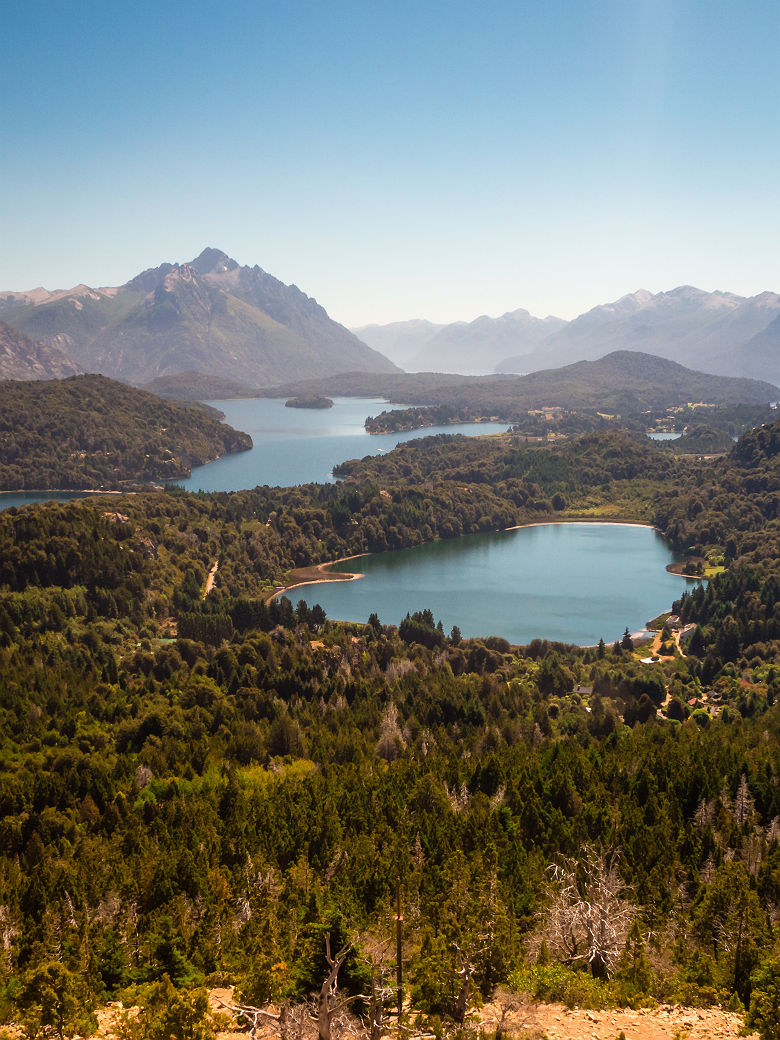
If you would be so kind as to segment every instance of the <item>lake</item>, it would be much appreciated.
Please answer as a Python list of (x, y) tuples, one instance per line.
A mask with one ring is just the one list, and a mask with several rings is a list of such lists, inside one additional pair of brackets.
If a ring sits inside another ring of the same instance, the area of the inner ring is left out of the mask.
[(66, 501), (83, 498), (94, 497), (93, 493), (87, 492), (48, 491), (34, 492), (22, 492), (0, 492), (0, 511), (14, 506), (18, 507), (37, 502), (56, 501)]
[(327, 409), (308, 409), (286, 408), (284, 400), (272, 399), (213, 401), (208, 403), (225, 413), (227, 424), (252, 435), (254, 445), (251, 451), (225, 457), (193, 470), (191, 477), (175, 482), (189, 491), (225, 491), (254, 488), (259, 485), (283, 486), (333, 482), (332, 466), (349, 459), (384, 453), (405, 441), (441, 433), (475, 435), (504, 432), (509, 428), (507, 423), (489, 423), (442, 426), (389, 434), (369, 435), (364, 427), (366, 417), (399, 406), (390, 404), (383, 399), (334, 398), (334, 407)]
[[(365, 557), (337, 568), (348, 571), (357, 566), (367, 576), (357, 581), (321, 584), (292, 590), (289, 598), (320, 602), (330, 617), (364, 622), (374, 610), (387, 623), (397, 623), (409, 612), (430, 607), (448, 631), (457, 623), (464, 636), (496, 634), (522, 644), (537, 636), (585, 645), (619, 638), (627, 626), (632, 632), (643, 628), (647, 620), (668, 609), (685, 587), (684, 580), (664, 570), (674, 557), (665, 542), (651, 529), (626, 525), (555, 524), (446, 541), (411, 549)], [(222, 458), (193, 471), (191, 477), (178, 483), (189, 490), (224, 491), (252, 488), (259, 484), (284, 485), (333, 481), (332, 468), (337, 462), (391, 450), (402, 441), (439, 433), (487, 434), (506, 430), (506, 424), (488, 423), (451, 426), (374, 436), (365, 433), (365, 417), (391, 407), (382, 399), (337, 398), (331, 410), (286, 409), (282, 399), (261, 399), (210, 402), (225, 413), (228, 424), (252, 434), (253, 450)], [(36, 501), (84, 497), (84, 493), (20, 493), (0, 494), (0, 508)]]
[[(282, 399), (251, 399), (208, 402), (224, 413), (228, 424), (253, 436), (253, 448), (249, 451), (223, 457), (193, 470), (191, 476), (176, 483), (188, 490), (213, 492), (250, 489), (260, 485), (282, 486), (333, 482), (332, 466), (349, 459), (387, 452), (403, 441), (442, 433), (474, 436), (507, 431), (508, 423), (489, 423), (442, 426), (391, 434), (369, 435), (364, 427), (366, 417), (396, 406), (383, 399), (335, 398), (333, 407), (325, 410), (286, 408)], [(85, 496), (84, 492), (51, 492), (0, 492), (0, 509), (46, 500), (68, 500)]]
[(292, 589), (287, 594), (294, 604), (304, 598), (310, 605), (319, 602), (330, 618), (365, 622), (372, 611), (385, 623), (398, 624), (407, 613), (429, 608), (448, 634), (455, 624), (465, 637), (495, 634), (522, 645), (537, 637), (592, 646), (602, 638), (611, 645), (628, 628), (632, 633), (644, 629), (647, 621), (670, 608), (673, 601), (698, 582), (669, 573), (665, 566), (676, 559), (667, 544), (653, 528), (632, 525), (593, 523), (565, 523), (526, 527), (498, 533), (474, 535), (398, 551), (369, 555), (334, 565), (335, 570), (365, 574), (355, 581), (311, 584)]

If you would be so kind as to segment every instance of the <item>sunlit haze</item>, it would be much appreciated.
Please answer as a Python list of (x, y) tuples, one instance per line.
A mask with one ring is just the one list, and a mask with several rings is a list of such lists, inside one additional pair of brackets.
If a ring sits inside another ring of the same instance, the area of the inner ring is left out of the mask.
[(455, 3), (190, 3), (14, 3), (4, 16), (0, 290), (120, 284), (148, 266), (193, 259), (208, 244), (303, 288), (337, 320), (351, 326), (420, 317), (443, 323), (522, 308), (567, 318), (642, 287), (655, 292), (686, 283), (748, 295), (780, 288), (778, 82), (779, 7), (766, 1), (641, 0)]

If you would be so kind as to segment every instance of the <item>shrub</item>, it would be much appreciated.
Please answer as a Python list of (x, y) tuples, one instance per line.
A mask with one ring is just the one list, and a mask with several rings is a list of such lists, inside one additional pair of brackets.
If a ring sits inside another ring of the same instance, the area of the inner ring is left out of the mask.
[(574, 969), (560, 964), (538, 964), (521, 969), (511, 975), (510, 982), (512, 989), (521, 992), (527, 992), (534, 1000), (547, 1003), (558, 1002), (570, 1008), (579, 1007), (594, 1009), (603, 1009), (616, 1003), (609, 983), (591, 976), (588, 972)]
[(757, 1029), (762, 1040), (780, 1040), (780, 958), (774, 958), (763, 963), (751, 974), (751, 999), (745, 1025), (751, 1029)]

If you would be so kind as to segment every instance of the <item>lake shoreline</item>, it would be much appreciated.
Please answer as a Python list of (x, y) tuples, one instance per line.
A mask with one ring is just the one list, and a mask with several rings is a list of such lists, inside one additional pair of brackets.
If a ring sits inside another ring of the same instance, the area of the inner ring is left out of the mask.
[(614, 519), (604, 520), (583, 517), (569, 519), (542, 521), (536, 521), (527, 523), (523, 523), (511, 526), (501, 530), (510, 531), (531, 527), (552, 526), (558, 526), (568, 524), (590, 524), (602, 526), (614, 526), (648, 528), (655, 529), (653, 524), (646, 522)]
[[(550, 582), (552, 573), (557, 575), (558, 588), (565, 588), (556, 611), (576, 608), (576, 616), (571, 616), (572, 625), (561, 628), (553, 613), (553, 634), (547, 633), (546, 638), (583, 647), (595, 646), (599, 629), (610, 634), (609, 643), (615, 638), (619, 641), (629, 618), (629, 633), (635, 646), (650, 639), (650, 634), (640, 615), (652, 604), (652, 614), (660, 612), (649, 600), (628, 605), (612, 617), (607, 611), (599, 625), (588, 624), (594, 602), (599, 600), (599, 589), (615, 569), (614, 560), (619, 558), (619, 546), (633, 552), (638, 538), (643, 547), (648, 536), (654, 544), (664, 541), (653, 524), (634, 520), (607, 519), (577, 516), (564, 519), (539, 520), (513, 525), (503, 529), (450, 539), (442, 539), (411, 548), (411, 551), (445, 549), (444, 560), (457, 559), (458, 545), (454, 545), (455, 558), (452, 554), (453, 543), (467, 543), (476, 537), (478, 546), (484, 537), (504, 543), (504, 533), (510, 541), (523, 528), (560, 528), (559, 533), (528, 535), (541, 540), (540, 545), (547, 545), (551, 538), (556, 546), (578, 545), (576, 557), (568, 561), (562, 573), (560, 561), (548, 560), (540, 576), (532, 566), (533, 578), (528, 578), (525, 569), (516, 582), (520, 596), (526, 590), (534, 591), (533, 581)], [(315, 589), (300, 593), (298, 598), (320, 603), (332, 620), (355, 621), (373, 611), (393, 616), (393, 609), (400, 616), (412, 607), (405, 602), (400, 606), (382, 601), (382, 592), (374, 589), (372, 583), (376, 579), (374, 561), (376, 555), (387, 557), (380, 569), (391, 565), (387, 559), (396, 552), (392, 550), (385, 553), (363, 553), (346, 556), (306, 568), (298, 568), (287, 576), (288, 584), (267, 595), (266, 602), (288, 595), (292, 589), (309, 584), (326, 584), (364, 577), (368, 588), (362, 594), (357, 588), (354, 593), (362, 608), (356, 613), (346, 605), (354, 600), (347, 591), (323, 590), (319, 598)], [(441, 581), (447, 588), (450, 603), (471, 588), (494, 587), (496, 576), (486, 558), (475, 570), (473, 563), (469, 584), (448, 564), (447, 574), (441, 574)], [(523, 646), (538, 635), (531, 618), (525, 618), (520, 628), (513, 622), (497, 633), (507, 639), (511, 646)], [(648, 590), (652, 586), (663, 586), (663, 581), (651, 576), (660, 574), (676, 583), (682, 575), (667, 570), (669, 544), (647, 577)], [(426, 603), (449, 624), (452, 620), (444, 603), (436, 602), (435, 584), (426, 586)], [(363, 574), (351, 571), (333, 571), (333, 566), (367, 556)], [(674, 589), (664, 586), (662, 594), (653, 596), (668, 612), (669, 606), (680, 594)], [(471, 628), (466, 635), (477, 638), (483, 626), (482, 619), (476, 618), (467, 620)], [(569, 584), (583, 568), (587, 571), (590, 565), (591, 573), (582, 587)], [(519, 601), (514, 600), (503, 607), (507, 616), (524, 609)], [(606, 557), (603, 561), (587, 564), (592, 548)], [(490, 611), (504, 594), (499, 580)], [(465, 632), (464, 623), (454, 616), (454, 620)], [(403, 550), (397, 554), (402, 560), (409, 550)], [(406, 582), (414, 579), (404, 578), (403, 590), (406, 596)], [(617, 528), (612, 534), (606, 531), (607, 527)], [(640, 537), (641, 529), (649, 533)], [(434, 559), (442, 557), (434, 551)]]
[(137, 491), (125, 491), (120, 489), (114, 490), (109, 490), (89, 488), (39, 488), (37, 489), (25, 488), (23, 489), (6, 489), (0, 490), (0, 495), (50, 494), (95, 495), (93, 496), (108, 495), (137, 494)]

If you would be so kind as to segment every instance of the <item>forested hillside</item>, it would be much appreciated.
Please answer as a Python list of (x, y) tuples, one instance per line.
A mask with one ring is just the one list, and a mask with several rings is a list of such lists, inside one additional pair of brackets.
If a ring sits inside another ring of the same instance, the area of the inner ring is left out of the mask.
[[(152, 983), (234, 982), (247, 1004), (298, 1003), (326, 979), (325, 936), (334, 952), (352, 943), (339, 977), (340, 995), (375, 994), (395, 980), (394, 913), (401, 886), (404, 985), (410, 1021), (439, 1034), (500, 985), (544, 998), (638, 1004), (654, 999), (751, 1007), (758, 1026), (775, 977), (780, 878), (780, 765), (778, 525), (780, 423), (744, 437), (728, 457), (708, 464), (673, 458), (645, 440), (597, 432), (559, 446), (530, 446), (514, 439), (431, 438), (349, 466), (344, 484), (209, 495), (168, 492), (6, 510), (0, 516), (0, 1013), (43, 1037), (56, 1013), (65, 1034), (84, 1028), (89, 1009), (114, 996), (145, 1003)], [(528, 521), (578, 516), (651, 520), (694, 562), (728, 568), (676, 608), (699, 627), (681, 652), (663, 629), (664, 653), (644, 664), (626, 641), (584, 649), (541, 641), (516, 649), (500, 639), (463, 640), (422, 609), (407, 619), (367, 617), (367, 625), (332, 624), (314, 604), (265, 604), (293, 568), (368, 549), (400, 546)], [(216, 588), (205, 597), (207, 574), (217, 561)], [(42, 996), (56, 979), (54, 1011)]]
[(221, 422), (217, 411), (205, 407), (169, 402), (101, 376), (87, 375), (61, 380), (0, 382), (0, 490), (104, 488), (110, 490), (189, 475), (192, 465), (200, 465), (224, 454), (251, 448), (251, 438)]

